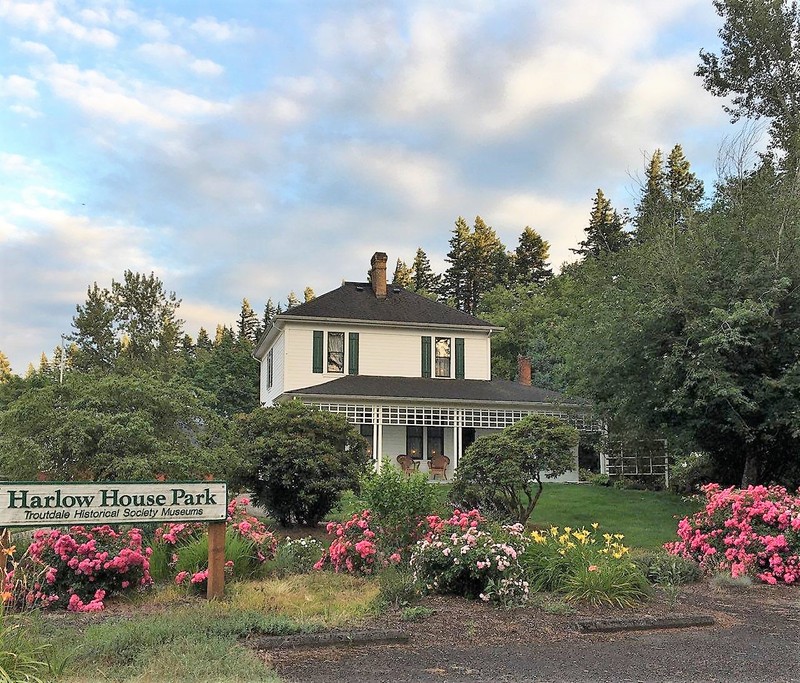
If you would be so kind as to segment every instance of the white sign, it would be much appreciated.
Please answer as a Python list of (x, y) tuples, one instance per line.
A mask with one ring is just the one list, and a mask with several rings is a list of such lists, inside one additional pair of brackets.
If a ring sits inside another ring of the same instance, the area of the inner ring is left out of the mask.
[(84, 483), (62, 483), (0, 482), (0, 526), (71, 525), (192, 521), (199, 522), (224, 521), (227, 516), (227, 485), (223, 482), (148, 482), (128, 483), (106, 482)]

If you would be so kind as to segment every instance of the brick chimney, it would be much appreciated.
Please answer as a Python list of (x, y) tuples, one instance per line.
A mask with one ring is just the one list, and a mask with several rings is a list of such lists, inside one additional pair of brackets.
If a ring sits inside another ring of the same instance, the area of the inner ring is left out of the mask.
[(532, 376), (531, 362), (530, 358), (522, 355), (518, 355), (518, 382), (523, 385), (527, 386), (531, 386), (531, 374)]
[(371, 259), (371, 285), (377, 299), (385, 299), (387, 296), (387, 262), (388, 258), (386, 253), (380, 252), (376, 252)]

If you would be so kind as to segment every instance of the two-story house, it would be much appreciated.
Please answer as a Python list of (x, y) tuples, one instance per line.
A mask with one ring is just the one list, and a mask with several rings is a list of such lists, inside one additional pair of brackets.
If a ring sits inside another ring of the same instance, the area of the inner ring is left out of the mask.
[[(531, 386), (530, 362), (521, 358), (519, 382), (491, 379), (491, 335), (502, 328), (402, 288), (387, 284), (387, 254), (378, 252), (372, 257), (369, 283), (345, 282), (338, 288), (278, 315), (253, 352), (261, 364), (260, 395), (264, 405), (295, 398), (347, 417), (368, 441), (376, 467), (386, 458), (395, 463), (398, 455), (409, 455), (423, 472), (436, 455), (445, 455), (449, 461), (444, 475), (450, 478), (466, 448), (479, 436), (505, 427), (534, 412), (563, 417), (583, 430), (593, 427), (589, 407), (583, 402), (570, 401), (560, 394)], [(574, 470), (560, 479), (577, 480), (577, 448)]]

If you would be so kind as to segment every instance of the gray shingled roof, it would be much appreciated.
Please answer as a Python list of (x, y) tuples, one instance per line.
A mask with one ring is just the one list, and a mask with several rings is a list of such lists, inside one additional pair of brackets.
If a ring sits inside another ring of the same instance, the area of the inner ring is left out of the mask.
[(349, 375), (321, 384), (286, 392), (288, 396), (314, 396), (359, 397), (409, 399), (458, 400), (478, 402), (529, 403), (554, 403), (588, 405), (583, 399), (568, 398), (557, 392), (505, 380), (469, 380), (353, 375)]
[(492, 324), (407, 290), (391, 285), (387, 286), (387, 299), (377, 299), (369, 283), (345, 282), (342, 286), (282, 313), (279, 317), (301, 317), (409, 323), (436, 324), (493, 328)]

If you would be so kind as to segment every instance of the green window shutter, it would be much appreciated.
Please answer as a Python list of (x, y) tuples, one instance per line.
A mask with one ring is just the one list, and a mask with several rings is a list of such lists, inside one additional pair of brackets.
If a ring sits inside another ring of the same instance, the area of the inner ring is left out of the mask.
[(349, 359), (348, 372), (352, 375), (358, 375), (359, 369), (359, 334), (354, 332), (349, 332)]
[(465, 375), (464, 356), (464, 338), (455, 338), (455, 375), (457, 379), (464, 379)]
[(323, 373), (323, 331), (315, 330), (313, 333), (313, 350), (312, 371), (315, 373)]
[(421, 361), (422, 377), (431, 377), (431, 358), (432, 340), (430, 336), (423, 336), (421, 339)]

